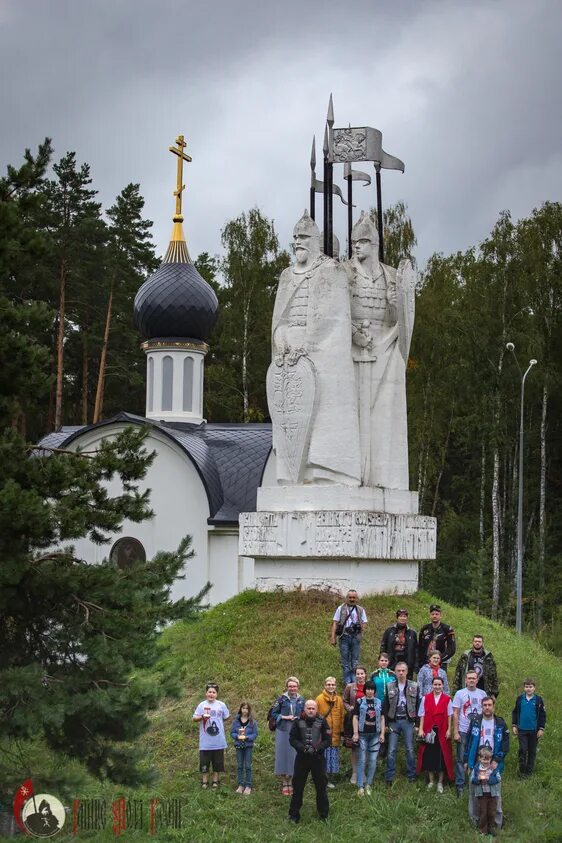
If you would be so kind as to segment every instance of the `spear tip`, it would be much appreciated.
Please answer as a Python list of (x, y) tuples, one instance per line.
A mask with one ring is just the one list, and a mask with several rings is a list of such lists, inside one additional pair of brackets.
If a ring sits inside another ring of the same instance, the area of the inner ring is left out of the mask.
[(326, 157), (328, 154), (329, 150), (328, 129), (328, 124), (326, 124), (325, 128), (323, 146), (323, 151)]
[(313, 135), (313, 139), (312, 143), (311, 154), (310, 162), (311, 170), (314, 171), (316, 166), (316, 158), (315, 139), (315, 135)]
[(334, 123), (334, 118), (333, 99), (332, 92), (330, 94), (327, 117), (327, 121), (331, 129)]

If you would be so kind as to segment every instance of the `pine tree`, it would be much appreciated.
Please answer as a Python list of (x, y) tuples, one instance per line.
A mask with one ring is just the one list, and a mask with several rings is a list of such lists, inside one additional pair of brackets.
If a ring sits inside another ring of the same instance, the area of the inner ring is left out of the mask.
[(142, 218), (144, 200), (140, 194), (138, 184), (129, 184), (123, 190), (107, 213), (109, 221), (108, 236), (107, 277), (108, 282), (107, 301), (104, 314), (93, 421), (97, 422), (103, 416), (104, 404), (109, 415), (126, 407), (133, 412), (142, 412), (144, 405), (144, 362), (139, 351), (140, 337), (134, 327), (132, 320), (134, 296), (148, 273), (154, 271), (158, 264), (155, 256), (150, 231), (153, 222)]
[(86, 334), (95, 317), (92, 311), (99, 300), (99, 289), (104, 280), (104, 268), (105, 226), (101, 217), (101, 205), (95, 200), (96, 192), (91, 186), (90, 170), (88, 164), (77, 165), (75, 152), (69, 152), (53, 167), (55, 178), (48, 181), (44, 187), (45, 200), (41, 222), (49, 238), (50, 256), (47, 266), (53, 291), (56, 297), (52, 304), (57, 308), (56, 351), (56, 383), (54, 401), (53, 428), (58, 429), (63, 422), (63, 404), (65, 389), (65, 341), (71, 337), (76, 338), (76, 333), (81, 324)]
[(270, 343), (271, 319), (279, 275), (289, 262), (289, 254), (280, 250), (273, 223), (265, 217), (255, 208), (231, 221), (223, 229), (222, 240), (227, 252), (221, 266), (223, 281), (218, 292), (220, 309), (218, 323), (212, 338), (213, 359), (206, 368), (207, 391), (206, 400), (210, 419), (219, 420), (261, 421), (269, 416), (265, 394), (265, 377), (270, 361)]
[(0, 180), (0, 319), (2, 327), (0, 334), (0, 415), (4, 424), (14, 426), (24, 434), (35, 436), (44, 431), (46, 418), (43, 409), (51, 385), (49, 376), (50, 362), (49, 344), (52, 330), (53, 314), (43, 282), (43, 265), (48, 255), (48, 245), (46, 236), (37, 229), (36, 220), (42, 214), (43, 199), (38, 190), (43, 183), (52, 150), (50, 140), (46, 139), (39, 147), (36, 156), (27, 149), (24, 156), (25, 162), (19, 169), (8, 165), (7, 175)]
[[(2, 464), (0, 491), (0, 800), (8, 799), (21, 781), (22, 766), (40, 782), (42, 774), (34, 753), (39, 743), (53, 751), (79, 760), (96, 776), (134, 785), (143, 779), (135, 740), (148, 727), (147, 711), (156, 705), (167, 688), (142, 674), (157, 660), (158, 631), (172, 619), (196, 617), (203, 593), (190, 600), (171, 601), (171, 586), (193, 554), (187, 537), (175, 553), (160, 553), (146, 563), (137, 562), (124, 571), (108, 561), (94, 565), (76, 556), (71, 542), (85, 536), (105, 545), (126, 519), (136, 522), (151, 516), (147, 492), (141, 493), (138, 486), (153, 458), (143, 444), (147, 432), (127, 428), (91, 454), (33, 448), (16, 430), (13, 423), (15, 407), (34, 412), (47, 397), (51, 382), (52, 310), (32, 299), (41, 282), (40, 258), (52, 256), (48, 234), (27, 229), (26, 202), (43, 195), (41, 182), (50, 152), (46, 144), (35, 158), (29, 154), (21, 171), (11, 169), (0, 185), (0, 216), (6, 223), (0, 234), (0, 301), (3, 330), (0, 334), (0, 457)], [(108, 492), (112, 479), (121, 492), (113, 496)], [(70, 263), (75, 281), (79, 276), (79, 266)], [(12, 749), (18, 746), (16, 762)]]

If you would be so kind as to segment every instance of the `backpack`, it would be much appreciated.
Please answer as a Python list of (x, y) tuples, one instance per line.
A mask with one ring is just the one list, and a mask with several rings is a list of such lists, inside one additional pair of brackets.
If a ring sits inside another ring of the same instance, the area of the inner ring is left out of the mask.
[(278, 697), (276, 701), (269, 709), (266, 716), (267, 721), (269, 730), (273, 732), (276, 730), (277, 724), (276, 715), (273, 714), (274, 709), (280, 704), (282, 697)]

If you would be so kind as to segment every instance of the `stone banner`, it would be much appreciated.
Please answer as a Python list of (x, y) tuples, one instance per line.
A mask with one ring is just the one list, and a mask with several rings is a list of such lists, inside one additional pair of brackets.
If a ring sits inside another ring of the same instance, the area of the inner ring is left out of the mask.
[(258, 558), (268, 557), (318, 559), (427, 560), (436, 558), (436, 518), (412, 514), (395, 514), (384, 512), (336, 510), (332, 511), (298, 512), (247, 512), (240, 515), (239, 554), (243, 556)]

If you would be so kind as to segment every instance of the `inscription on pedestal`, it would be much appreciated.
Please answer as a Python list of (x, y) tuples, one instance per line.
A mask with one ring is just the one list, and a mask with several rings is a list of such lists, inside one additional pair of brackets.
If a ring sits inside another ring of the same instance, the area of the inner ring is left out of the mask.
[(385, 560), (415, 560), (434, 559), (436, 551), (436, 519), (428, 516), (359, 511), (322, 511), (318, 512), (269, 512), (241, 513), (240, 518), (240, 532), (239, 551), (241, 555), (253, 557), (316, 558), (359, 558)]

